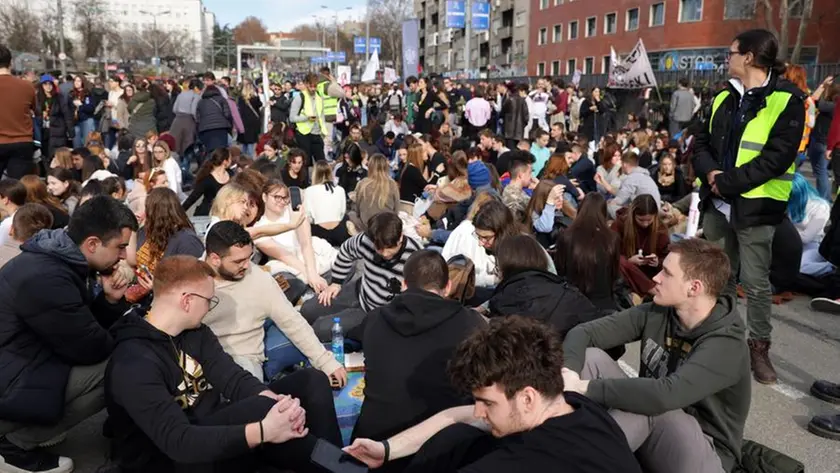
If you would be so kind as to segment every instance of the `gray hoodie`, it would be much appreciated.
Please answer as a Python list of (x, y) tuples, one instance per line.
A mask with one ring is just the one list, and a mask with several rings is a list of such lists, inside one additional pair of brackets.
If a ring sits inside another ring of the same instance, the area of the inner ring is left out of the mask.
[[(656, 416), (675, 409), (681, 409), (696, 418), (703, 432), (712, 438), (725, 471), (729, 472), (740, 462), (743, 433), (751, 402), (751, 379), (748, 347), (745, 338), (745, 325), (736, 309), (735, 300), (729, 296), (721, 296), (709, 317), (692, 331), (683, 328), (674, 309), (649, 303), (606, 317), (579, 325), (569, 332), (564, 342), (565, 366), (578, 373), (583, 369), (586, 347), (608, 349), (636, 341), (642, 341), (639, 379), (601, 379), (590, 381), (586, 396), (608, 408), (650, 416)], [(676, 341), (677, 349), (669, 349), (666, 344), (666, 337)]]
[(638, 166), (630, 171), (623, 179), (616, 195), (609, 203), (608, 208), (611, 218), (616, 218), (616, 211), (622, 207), (630, 204), (638, 195), (649, 194), (654, 198), (659, 208), (661, 208), (661, 199), (659, 189), (655, 181), (652, 179), (648, 170)]

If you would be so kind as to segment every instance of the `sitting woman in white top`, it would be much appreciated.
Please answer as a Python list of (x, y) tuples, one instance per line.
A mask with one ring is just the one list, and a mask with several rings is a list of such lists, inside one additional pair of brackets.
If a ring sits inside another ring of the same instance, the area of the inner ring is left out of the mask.
[(791, 195), (788, 204), (788, 213), (801, 238), (803, 248), (800, 267), (800, 273), (815, 276), (822, 276), (834, 271), (834, 266), (823, 258), (819, 252), (819, 246), (825, 234), (825, 228), (830, 217), (831, 205), (828, 201), (821, 197), (815, 188), (800, 174), (796, 173), (794, 177)]
[(475, 288), (493, 288), (498, 284), (499, 278), (496, 269), (495, 256), (488, 254), (484, 246), (479, 243), (472, 220), (482, 207), (489, 202), (498, 200), (490, 191), (481, 191), (476, 196), (465, 218), (451, 233), (442, 251), (442, 256), (447, 260), (457, 255), (462, 255), (468, 258), (473, 262), (475, 270)]
[(332, 172), (328, 163), (324, 160), (318, 160), (314, 166), (312, 185), (304, 190), (304, 202), (307, 216), (311, 224), (312, 236), (324, 239), (333, 246), (338, 247), (351, 236), (347, 225), (349, 220), (346, 214), (347, 200), (345, 189), (334, 184), (332, 180)]
[(169, 145), (164, 141), (160, 140), (155, 143), (153, 150), (153, 159), (155, 168), (162, 168), (166, 174), (169, 188), (175, 192), (181, 202), (184, 200), (185, 196), (182, 190), (182, 171), (178, 163), (172, 155)]
[[(310, 285), (318, 293), (327, 287), (327, 281), (321, 276), (328, 273), (339, 252), (326, 241), (312, 236), (310, 222), (305, 219), (294, 232), (288, 232), (270, 237), (257, 239), (255, 243), (260, 252), (272, 259), (267, 264), (273, 275), (282, 272), (290, 273)], [(306, 213), (305, 208), (300, 208), (297, 212), (293, 212), (289, 188), (280, 179), (272, 179), (265, 185), (262, 198), (265, 204), (265, 214), (254, 226), (258, 228), (265, 225), (289, 223), (297, 217), (292, 214)]]

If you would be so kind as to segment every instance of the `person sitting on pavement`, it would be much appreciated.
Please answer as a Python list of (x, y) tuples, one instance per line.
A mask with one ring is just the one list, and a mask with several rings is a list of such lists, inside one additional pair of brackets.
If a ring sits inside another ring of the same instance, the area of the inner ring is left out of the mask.
[(313, 369), (302, 369), (267, 386), (236, 364), (224, 350), (210, 328), (201, 323), (206, 314), (219, 303), (214, 286), (215, 271), (206, 263), (187, 254), (163, 258), (155, 271), (153, 284), (154, 300), (148, 313), (136, 308), (112, 327), (117, 342), (105, 376), (109, 424), (112, 430), (111, 457), (122, 472), (222, 471), (233, 472), (254, 471), (260, 464), (303, 473), (323, 471), (311, 463), (310, 457), (319, 437), (338, 446), (341, 439), (327, 376)]
[(502, 201), (513, 213), (516, 222), (524, 222), (527, 207), (531, 197), (527, 190), (532, 191), (539, 182), (533, 177), (532, 164), (520, 161), (516, 161), (511, 165), (510, 177), (510, 181), (504, 189), (502, 193)]
[[(294, 308), (288, 300), (282, 289), (267, 271), (252, 267), (251, 260), (254, 250), (254, 243), (247, 231), (236, 222), (223, 221), (211, 228), (206, 237), (206, 260), (216, 273), (214, 278), (219, 305), (209, 312), (204, 322), (214, 333), (226, 351), (241, 366), (260, 380), (271, 379), (284, 368), (308, 359), (312, 366), (335, 378), (342, 387), (346, 381), (346, 371), (324, 347), (315, 336), (313, 330)], [(266, 350), (264, 324), (279, 328), (279, 335), (285, 343), (273, 339), (271, 346), (284, 346), (293, 352), (289, 354)], [(271, 368), (264, 366), (265, 361)]]
[[(610, 409), (645, 471), (660, 472), (730, 472), (740, 464), (744, 429), (751, 402), (751, 378), (745, 325), (736, 308), (736, 300), (731, 296), (722, 294), (730, 273), (730, 262), (721, 248), (705, 240), (687, 239), (673, 244), (660, 272), (654, 279), (653, 301), (613, 315), (580, 325), (569, 332), (564, 343), (566, 362), (563, 374), (566, 389), (577, 392)], [(631, 379), (603, 350), (641, 340), (640, 378)]]
[[(63, 473), (73, 471), (72, 460), (38, 448), (104, 408), (103, 398), (105, 365), (115, 343), (106, 329), (129, 308), (123, 298), (128, 282), (122, 272), (113, 270), (125, 256), (131, 233), (137, 230), (137, 222), (129, 209), (111, 197), (99, 196), (78, 207), (66, 229), (41, 231), (22, 245), (22, 253), (6, 264), (0, 272), (0, 359), (4, 360), (0, 369), (0, 390), (4, 393), (0, 401), (0, 470), (20, 472), (41, 471)], [(98, 271), (101, 284), (94, 284), (90, 277)]]
[(649, 195), (653, 197), (656, 202), (657, 207), (661, 209), (661, 199), (658, 186), (655, 181), (651, 178), (648, 170), (639, 166), (639, 157), (636, 153), (628, 152), (621, 157), (621, 173), (624, 176), (614, 198), (609, 201), (608, 206), (610, 217), (616, 219), (616, 212), (621, 208), (628, 205), (637, 197), (641, 195)]
[(603, 407), (584, 396), (565, 390), (563, 378), (557, 374), (563, 367), (563, 351), (559, 336), (553, 329), (533, 319), (514, 316), (491, 321), (489, 326), (475, 332), (458, 347), (449, 368), (451, 379), (456, 387), (472, 393), (476, 405), (450, 408), (407, 430), (381, 442), (358, 438), (345, 451), (372, 467), (417, 453), (406, 473), (468, 472), (472, 473), (533, 472), (561, 471), (572, 473), (596, 472), (642, 473), (620, 428)]
[(4, 244), (0, 246), (0, 268), (7, 263), (13, 258), (21, 253), (21, 245), (41, 230), (52, 228), (53, 218), (52, 214), (44, 205), (31, 203), (20, 207), (13, 218), (12, 226), (10, 234), (11, 239)]
[(514, 235), (501, 238), (496, 244), (496, 261), (498, 270), (502, 279), (489, 301), (490, 317), (516, 315), (536, 318), (553, 326), (563, 336), (571, 329), (581, 323), (596, 319), (599, 315), (599, 311), (589, 299), (562, 277), (549, 272), (550, 257), (535, 239), (528, 235)]
[[(347, 240), (341, 247), (332, 269), (332, 284), (319, 293), (317, 297), (306, 301), (301, 308), (301, 313), (313, 327), (320, 340), (326, 342), (332, 339), (331, 328), (335, 317), (340, 318), (342, 329), (347, 337), (347, 332), (363, 323), (367, 313), (390, 302), (399, 291), (403, 278), (403, 267), (412, 253), (422, 248), (418, 242), (404, 235), (402, 222), (396, 213), (383, 212), (373, 216), (368, 223), (366, 231)], [(352, 278), (356, 264), (360, 260), (364, 266), (360, 279)], [(360, 334), (356, 334), (356, 340), (361, 340)]]
[[(386, 438), (414, 425), (445, 409), (465, 404), (469, 400), (454, 389), (446, 374), (446, 367), (458, 344), (474, 331), (487, 324), (479, 314), (464, 307), (461, 302), (445, 298), (451, 288), (447, 263), (435, 250), (422, 250), (414, 253), (405, 264), (404, 272), (403, 293), (395, 297), (390, 303), (371, 312), (368, 316), (364, 335), (365, 357), (365, 390), (361, 413), (354, 429), (353, 437), (372, 438)], [(407, 461), (398, 461), (377, 471), (399, 471), (407, 465)]]

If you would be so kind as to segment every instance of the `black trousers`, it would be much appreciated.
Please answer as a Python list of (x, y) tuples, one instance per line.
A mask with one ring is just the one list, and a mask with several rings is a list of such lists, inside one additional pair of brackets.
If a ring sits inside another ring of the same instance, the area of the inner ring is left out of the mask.
[(340, 223), (334, 228), (330, 230), (324, 228), (316, 224), (311, 225), (311, 232), (312, 236), (321, 238), (329, 242), (332, 246), (337, 247), (341, 246), (350, 236), (347, 227), (347, 222), (350, 220), (346, 214)]
[(33, 158), (35, 147), (33, 141), (18, 143), (0, 144), (0, 177), (2, 177), (3, 173), (7, 173), (9, 178), (19, 179), (25, 175), (34, 173), (34, 168)]
[[(261, 466), (268, 466), (282, 470), (290, 469), (298, 473), (323, 473), (322, 469), (311, 462), (310, 457), (319, 437), (339, 447), (343, 444), (333, 402), (333, 396), (328, 377), (321, 372), (313, 369), (303, 369), (271, 383), (268, 387), (275, 393), (288, 395), (300, 399), (301, 405), (306, 411), (306, 425), (309, 429), (309, 433), (306, 437), (289, 441), (282, 444), (266, 444), (252, 451), (251, 455), (208, 464), (192, 464), (178, 465), (176, 471), (196, 473), (237, 473), (252, 472)], [(261, 396), (255, 396), (232, 404), (201, 420), (199, 424), (210, 426), (247, 424), (261, 421), (275, 404), (274, 400)]]
[(306, 152), (309, 160), (308, 166), (314, 166), (314, 163), (319, 160), (325, 160), (323, 137), (319, 134), (311, 134), (305, 135), (295, 131), (295, 138), (299, 148)]

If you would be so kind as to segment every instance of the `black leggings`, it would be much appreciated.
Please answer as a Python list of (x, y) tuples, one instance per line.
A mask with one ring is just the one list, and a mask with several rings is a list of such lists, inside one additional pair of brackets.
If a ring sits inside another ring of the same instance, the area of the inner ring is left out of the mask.
[(347, 227), (347, 222), (350, 220), (346, 214), (345, 215), (339, 224), (334, 228), (330, 230), (324, 228), (316, 224), (311, 225), (311, 232), (312, 236), (321, 238), (329, 242), (332, 246), (337, 247), (341, 246), (350, 236)]
[[(311, 463), (310, 456), (319, 437), (339, 447), (343, 445), (333, 402), (333, 396), (328, 377), (321, 372), (313, 369), (303, 369), (271, 383), (268, 388), (279, 394), (286, 394), (299, 399), (302, 407), (306, 410), (306, 425), (309, 429), (309, 433), (306, 437), (289, 441), (282, 444), (266, 444), (254, 450), (253, 454), (210, 464), (194, 465), (179, 465), (175, 470), (205, 473), (252, 472), (262, 464), (283, 470), (290, 469), (298, 473), (322, 473), (323, 470)], [(263, 396), (255, 396), (231, 404), (207, 417), (200, 420), (199, 425), (241, 425), (261, 421), (276, 402)]]

